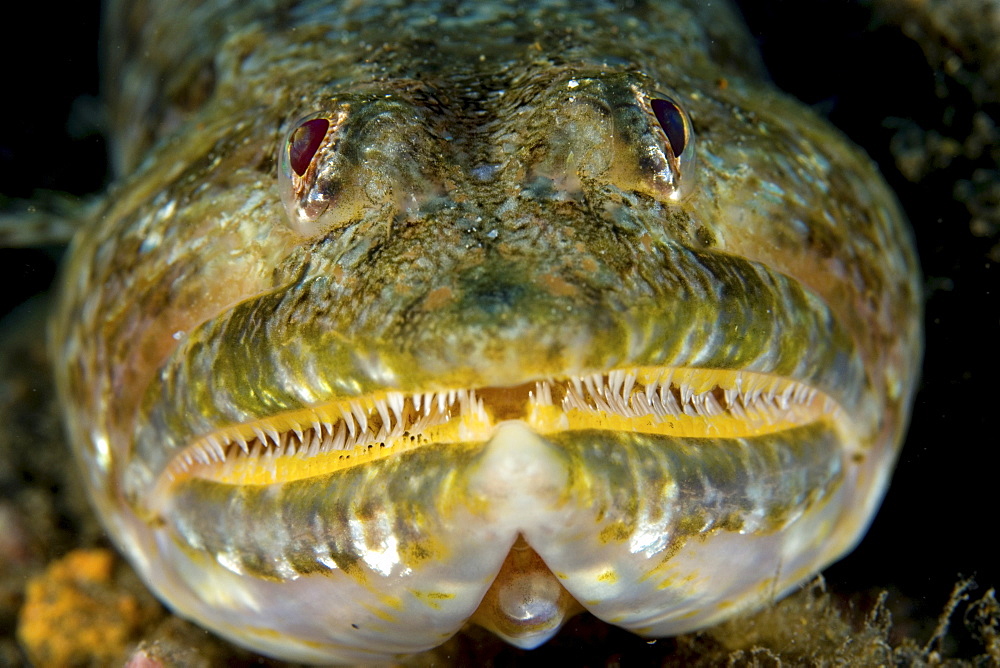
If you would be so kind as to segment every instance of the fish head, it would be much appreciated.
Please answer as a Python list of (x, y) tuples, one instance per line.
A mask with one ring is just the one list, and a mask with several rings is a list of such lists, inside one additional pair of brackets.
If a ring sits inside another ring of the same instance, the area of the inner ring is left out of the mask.
[[(814, 115), (775, 93), (756, 96), (741, 82), (709, 85), (630, 66), (573, 63), (533, 68), (493, 80), (335, 82), (278, 113), (270, 107), (213, 115), (192, 145), (170, 147), (108, 205), (103, 226), (74, 253), (105, 286), (97, 298), (77, 287), (58, 328), (81, 327), (93, 336), (68, 335), (63, 358), (86, 360), (64, 372), (63, 384), (77, 399), (75, 429), (112, 533), (149, 583), (178, 611), (244, 645), (297, 660), (379, 661), (437, 645), (472, 620), (522, 648), (538, 646), (579, 610), (649, 637), (684, 633), (773, 600), (852, 547), (870, 521), (885, 488), (908, 412), (920, 346), (914, 259), (897, 205), (868, 161)], [(109, 315), (95, 313), (113, 287), (130, 298)]]

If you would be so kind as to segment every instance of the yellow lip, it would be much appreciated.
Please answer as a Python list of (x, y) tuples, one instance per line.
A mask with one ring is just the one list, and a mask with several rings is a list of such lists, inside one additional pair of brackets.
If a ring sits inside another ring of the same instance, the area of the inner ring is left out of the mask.
[(834, 417), (839, 408), (830, 397), (804, 384), (774, 375), (743, 371), (635, 367), (596, 374), (531, 382), (512, 387), (445, 390), (409, 394), (388, 391), (279, 414), (261, 420), (224, 427), (195, 440), (172, 460), (161, 478), (161, 489), (193, 476), (226, 484), (257, 485), (283, 483), (331, 473), (435, 443), (484, 442), (491, 438), (498, 423), (519, 419), (539, 435), (591, 429), (693, 438), (706, 437), (740, 438), (764, 435)]

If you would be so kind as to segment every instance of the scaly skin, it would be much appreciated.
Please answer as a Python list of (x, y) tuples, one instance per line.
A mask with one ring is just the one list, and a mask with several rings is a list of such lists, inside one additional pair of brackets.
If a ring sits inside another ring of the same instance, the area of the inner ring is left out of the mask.
[[(377, 661), (435, 646), (471, 619), (522, 647), (539, 645), (580, 608), (644, 635), (663, 636), (698, 628), (772, 600), (854, 546), (878, 507), (907, 421), (920, 353), (918, 269), (899, 207), (866, 157), (823, 121), (763, 82), (747, 36), (727, 8), (698, 2), (640, 3), (626, 12), (609, 3), (299, 3), (157, 3), (109, 8), (110, 35), (130, 35), (112, 52), (110, 97), (119, 180), (92, 225), (73, 242), (51, 334), (68, 429), (95, 504), (110, 533), (152, 588), (178, 612), (243, 645), (300, 661)], [(331, 128), (301, 176), (290, 145), (304, 117), (326, 119)], [(673, 145), (651, 106), (654, 99), (672, 99), (690, 118), (696, 141)], [(656, 418), (655, 402), (671, 400), (683, 406)], [(308, 209), (308, 194), (321, 197), (320, 214)]]

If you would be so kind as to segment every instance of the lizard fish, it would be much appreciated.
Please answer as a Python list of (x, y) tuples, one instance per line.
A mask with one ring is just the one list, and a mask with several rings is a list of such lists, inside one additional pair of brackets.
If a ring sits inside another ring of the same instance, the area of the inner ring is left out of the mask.
[(176, 612), (245, 647), (299, 662), (372, 662), (432, 648), (473, 622), (526, 649), (543, 643), (580, 610), (650, 638), (683, 633), (772, 602), (857, 543), (884, 494), (908, 418), (921, 349), (918, 270), (909, 232), (896, 201), (869, 160), (817, 115), (769, 86), (738, 16), (723, 3), (536, 0), (532, 2), (218, 2), (113, 3), (109, 105), (118, 180), (90, 225), (72, 243), (50, 336), (68, 432), (94, 504), (110, 535), (150, 587)]

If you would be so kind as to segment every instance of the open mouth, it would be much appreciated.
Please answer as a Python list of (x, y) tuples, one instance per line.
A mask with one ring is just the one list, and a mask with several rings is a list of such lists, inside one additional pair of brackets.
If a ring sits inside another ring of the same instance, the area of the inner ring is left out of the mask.
[(500, 422), (519, 419), (540, 435), (571, 431), (602, 430), (682, 437), (740, 438), (764, 435), (825, 420), (833, 421), (840, 408), (832, 398), (809, 385), (775, 375), (744, 371), (649, 367), (633, 367), (596, 374), (539, 380), (511, 387), (487, 387), (430, 391), (410, 394), (386, 391), (278, 414), (257, 421), (227, 426), (196, 439), (169, 462), (160, 483), (167, 486), (195, 477), (225, 484), (256, 485), (283, 483), (327, 474), (433, 444), (488, 442)]

